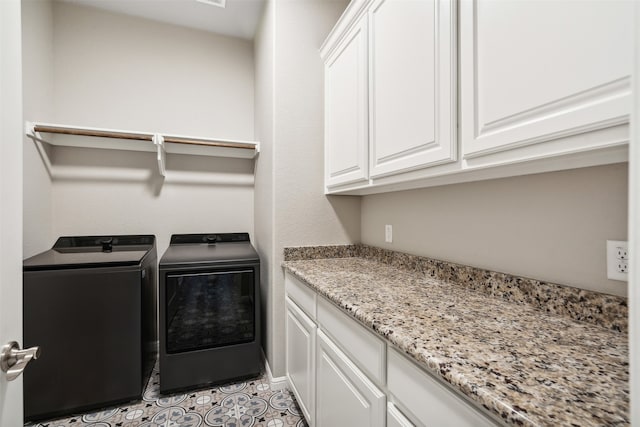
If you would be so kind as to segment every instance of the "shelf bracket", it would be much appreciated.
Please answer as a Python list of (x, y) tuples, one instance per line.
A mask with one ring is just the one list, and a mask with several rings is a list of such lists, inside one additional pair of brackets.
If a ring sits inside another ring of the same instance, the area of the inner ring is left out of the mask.
[(43, 142), (46, 142), (42, 137), (40, 133), (35, 131), (35, 124), (29, 121), (25, 121), (25, 134), (28, 138), (32, 139), (44, 164), (46, 170), (49, 176), (49, 177), (53, 177), (53, 167), (51, 161), (47, 152), (43, 145)]
[(166, 172), (165, 165), (166, 161), (164, 143), (164, 138), (160, 133), (155, 133), (152, 138), (152, 140), (157, 149), (157, 159), (159, 172), (161, 176), (166, 177)]
[(35, 128), (35, 124), (34, 123), (29, 121), (25, 121), (25, 135), (33, 139), (36, 138)]

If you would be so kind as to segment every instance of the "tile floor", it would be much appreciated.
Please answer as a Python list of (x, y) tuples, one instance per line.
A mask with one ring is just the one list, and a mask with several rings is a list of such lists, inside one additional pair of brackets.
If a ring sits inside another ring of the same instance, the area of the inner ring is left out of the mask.
[(25, 425), (32, 427), (135, 427), (196, 427), (200, 426), (229, 427), (283, 427), (287, 426), (308, 427), (290, 390), (273, 390), (265, 375), (255, 379), (180, 394), (161, 396), (159, 392), (159, 376), (156, 364), (141, 401), (131, 403), (127, 406), (114, 407), (91, 413), (74, 415), (70, 417)]

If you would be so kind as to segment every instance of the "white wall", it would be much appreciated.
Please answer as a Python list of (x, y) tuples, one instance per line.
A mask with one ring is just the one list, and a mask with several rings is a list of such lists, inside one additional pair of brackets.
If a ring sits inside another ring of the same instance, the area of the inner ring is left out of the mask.
[[(60, 2), (53, 2), (53, 96), (54, 120), (58, 123), (249, 140), (254, 138), (254, 88), (253, 47), (251, 42)], [(55, 148), (52, 154), (54, 169), (52, 196), (53, 237), (62, 235), (154, 233), (158, 239), (158, 253), (162, 255), (172, 233), (253, 231), (253, 162), (248, 160), (172, 155), (167, 156), (167, 178), (163, 181), (158, 174), (153, 154), (110, 150)]]
[[(607, 280), (605, 240), (627, 240), (627, 163), (612, 165), (438, 187), (377, 195), (365, 196), (362, 200), (362, 243), (409, 253), (617, 295), (626, 295), (626, 282)], [(384, 224), (393, 224), (393, 244), (384, 243)]]
[[(268, 360), (274, 376), (284, 376), (284, 276), (281, 266), (284, 246), (340, 244), (355, 243), (360, 239), (360, 199), (355, 197), (326, 197), (323, 193), (323, 68), (318, 49), (346, 6), (346, 2), (322, 0), (282, 0), (268, 2), (261, 33), (256, 46), (259, 51), (267, 49), (267, 41), (273, 36), (273, 71), (263, 71), (257, 66), (259, 85), (267, 85), (271, 78), (269, 72), (273, 73), (273, 105), (258, 107), (256, 113), (267, 120), (272, 113), (273, 138), (268, 151), (263, 151), (258, 159), (256, 180), (265, 185), (264, 193), (256, 187), (256, 226), (258, 237), (270, 232), (273, 243), (261, 247), (262, 260), (268, 259), (268, 283), (261, 283), (268, 291), (270, 301), (266, 313), (269, 335), (265, 344)], [(271, 210), (272, 220), (261, 223), (258, 218), (264, 210)], [(266, 27), (273, 27), (272, 35), (265, 34), (265, 18), (271, 22)], [(270, 131), (267, 125), (262, 131)], [(264, 142), (264, 135), (259, 138)]]
[[(284, 247), (302, 245), (326, 245), (357, 242), (360, 238), (360, 199), (356, 197), (328, 197), (324, 195), (324, 170), (322, 161), (324, 154), (324, 73), (323, 62), (319, 55), (319, 48), (349, 2), (332, 0), (276, 1), (277, 24), (276, 29), (276, 62), (275, 85), (276, 89), (274, 166), (275, 180), (275, 221), (277, 236), (275, 248), (277, 259), (281, 261)], [(282, 270), (277, 262), (279, 275), (283, 281)]]
[(325, 197), (324, 192), (324, 170), (322, 161), (324, 154), (324, 73), (323, 63), (319, 55), (319, 48), (345, 8), (347, 2), (320, 0), (287, 0), (276, 2), (276, 86), (274, 179), (275, 239), (272, 285), (275, 300), (273, 326), (275, 336), (273, 345), (279, 350), (272, 362), (273, 372), (284, 372), (285, 315), (284, 298), (284, 274), (281, 267), (284, 246), (344, 244), (360, 241), (360, 199), (356, 197)]
[[(168, 178), (165, 182), (157, 175), (155, 158), (147, 153), (129, 152), (125, 155), (117, 151), (69, 148), (57, 148), (54, 153), (54, 162), (59, 169), (69, 173), (73, 178), (56, 178), (53, 184), (53, 231), (55, 236), (110, 234), (156, 234), (159, 257), (168, 246), (170, 234), (183, 233), (226, 232), (253, 232), (253, 185), (216, 184), (220, 175), (232, 176), (226, 181), (251, 182), (253, 164), (247, 160), (171, 155), (167, 159)], [(183, 172), (199, 175), (198, 179), (183, 181), (169, 178)]]
[(54, 8), (54, 104), (57, 122), (102, 127), (153, 131), (249, 140), (253, 139), (253, 47), (249, 41), (112, 13), (56, 1)]
[(267, 2), (256, 35), (254, 42), (255, 76), (255, 136), (261, 143), (261, 151), (255, 165), (255, 186), (254, 209), (255, 246), (261, 258), (261, 304), (263, 348), (267, 360), (274, 360), (273, 338), (274, 332), (272, 319), (274, 300), (270, 285), (271, 281), (274, 244), (273, 164), (274, 90), (274, 65), (275, 47), (274, 43), (275, 7), (274, 2)]
[[(22, 297), (20, 252), (18, 248), (22, 245), (22, 146), (22, 123), (23, 118), (22, 103), (21, 24), (21, 6), (19, 0), (1, 0), (0, 5), (0, 342), (22, 341)], [(23, 403), (23, 380), (20, 376), (10, 384), (3, 373), (0, 377), (0, 426), (15, 426), (22, 425)]]
[[(53, 121), (53, 75), (52, 71), (53, 61), (53, 12), (51, 0), (22, 0), (22, 37), (23, 111), (24, 119), (28, 121)], [(52, 198), (51, 179), (38, 152), (34, 143), (25, 136), (23, 148), (23, 257), (28, 257), (47, 249), (52, 245)]]
[(640, 426), (640, 367), (640, 3), (636, 1), (635, 8), (634, 22), (635, 28), (634, 65), (632, 77), (633, 99), (631, 118), (631, 141), (629, 167), (629, 232), (630, 268), (628, 289), (629, 295), (629, 316), (630, 378), (630, 410), (631, 426)]

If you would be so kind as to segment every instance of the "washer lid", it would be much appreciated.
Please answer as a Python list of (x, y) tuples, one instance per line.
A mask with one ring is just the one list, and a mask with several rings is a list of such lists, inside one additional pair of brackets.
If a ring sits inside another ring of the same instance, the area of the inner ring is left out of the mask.
[(154, 249), (155, 241), (155, 236), (144, 235), (146, 236), (98, 236), (64, 237), (59, 238), (52, 249), (23, 260), (23, 271), (53, 270), (87, 268), (131, 266), (139, 265), (150, 250)]
[(213, 233), (207, 234), (172, 235), (170, 245), (160, 261), (160, 266), (195, 265), (193, 264), (206, 265), (241, 263), (252, 263), (259, 262), (259, 256), (251, 244), (247, 233)]

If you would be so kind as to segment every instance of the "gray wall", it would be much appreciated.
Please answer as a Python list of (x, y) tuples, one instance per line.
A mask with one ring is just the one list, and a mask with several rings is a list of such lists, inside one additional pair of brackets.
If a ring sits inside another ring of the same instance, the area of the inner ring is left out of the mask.
[[(265, 125), (260, 132), (272, 132), (271, 136), (260, 135), (261, 143), (270, 140), (271, 146), (264, 150), (257, 162), (257, 180), (263, 188), (256, 187), (256, 231), (263, 261), (268, 260), (268, 282), (262, 284), (269, 296), (267, 326), (270, 333), (265, 344), (267, 357), (274, 376), (284, 376), (284, 275), (281, 267), (283, 248), (287, 246), (338, 244), (358, 242), (360, 238), (360, 199), (353, 197), (325, 197), (323, 193), (323, 64), (319, 56), (318, 49), (346, 6), (346, 2), (321, 0), (281, 0), (268, 2), (260, 35), (256, 43), (257, 57), (268, 54), (268, 43), (272, 45), (272, 56), (263, 65), (274, 67), (266, 72), (259, 64), (257, 68), (257, 93), (262, 92), (259, 86), (273, 84), (273, 92), (265, 96), (272, 96), (272, 104), (256, 109), (256, 115), (272, 121), (271, 126)], [(270, 234), (265, 245), (259, 239), (266, 234)], [(262, 211), (272, 219), (261, 220)], [(264, 34), (267, 28), (271, 28), (271, 34)]]
[[(501, 179), (368, 196), (362, 197), (362, 243), (409, 253), (617, 295), (626, 295), (626, 282), (613, 281), (606, 279), (606, 239), (627, 240), (627, 163)], [(384, 243), (384, 224), (393, 224), (393, 244)]]

